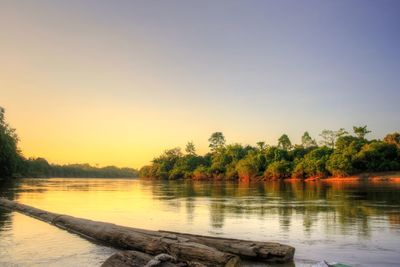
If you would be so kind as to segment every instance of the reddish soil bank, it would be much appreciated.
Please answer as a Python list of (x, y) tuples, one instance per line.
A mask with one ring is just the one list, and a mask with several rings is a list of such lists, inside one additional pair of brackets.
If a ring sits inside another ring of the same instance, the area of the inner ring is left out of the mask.
[(313, 181), (334, 182), (358, 182), (362, 181), (377, 182), (389, 182), (400, 183), (400, 172), (381, 172), (377, 173), (363, 173), (356, 175), (345, 177), (329, 177), (325, 178), (317, 177), (311, 177), (304, 180), (307, 182)]

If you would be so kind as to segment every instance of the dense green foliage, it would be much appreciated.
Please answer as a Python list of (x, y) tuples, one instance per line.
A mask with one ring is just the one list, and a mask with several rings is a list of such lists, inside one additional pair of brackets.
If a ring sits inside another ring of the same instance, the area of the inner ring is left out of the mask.
[(213, 133), (209, 139), (211, 151), (203, 156), (197, 156), (193, 142), (189, 142), (186, 147), (186, 154), (183, 154), (179, 148), (168, 150), (153, 160), (151, 165), (145, 166), (140, 170), (139, 175), (143, 177), (166, 179), (190, 178), (199, 179), (244, 179), (263, 178), (270, 179), (319, 177), (336, 176), (345, 176), (365, 172), (400, 171), (400, 133), (390, 133), (382, 140), (366, 140), (366, 135), (371, 132), (365, 126), (353, 127), (354, 136), (350, 134), (342, 128), (336, 131), (328, 130), (323, 130), (320, 136), (320, 147), (307, 131), (302, 137), (300, 145), (293, 145), (288, 136), (284, 134), (279, 138), (277, 146), (270, 146), (258, 141), (256, 146), (243, 146), (237, 143), (226, 145), (225, 136), (220, 132)]
[(21, 169), (22, 175), (25, 177), (59, 177), (100, 178), (120, 178), (137, 177), (138, 173), (135, 169), (129, 168), (119, 168), (114, 166), (98, 167), (94, 167), (88, 164), (69, 164), (65, 165), (49, 164), (45, 159), (41, 158), (29, 158), (31, 159), (24, 160)]
[(77, 164), (63, 165), (49, 164), (44, 158), (35, 158), (25, 159), (18, 149), (18, 138), (13, 128), (12, 128), (5, 122), (4, 109), (0, 107), (0, 179), (15, 177), (111, 177), (137, 177), (138, 172), (134, 169), (128, 168), (118, 168), (114, 166), (109, 166), (100, 168), (91, 166), (87, 164)]
[(10, 177), (16, 172), (21, 161), (20, 153), (17, 148), (18, 138), (16, 134), (14, 129), (9, 126), (5, 120), (4, 112), (5, 113), (4, 109), (0, 106), (0, 177), (6, 177), (4, 178)]

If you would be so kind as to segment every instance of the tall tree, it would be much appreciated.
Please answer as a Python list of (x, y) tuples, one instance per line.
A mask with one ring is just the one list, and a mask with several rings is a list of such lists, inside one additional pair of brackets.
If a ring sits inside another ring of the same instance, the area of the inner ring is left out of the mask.
[(340, 129), (336, 131), (330, 130), (326, 130), (328, 129), (323, 130), (320, 136), (322, 139), (320, 142), (321, 144), (334, 149), (337, 138), (347, 135), (348, 133), (344, 128), (340, 128)]
[(260, 151), (261, 149), (261, 151), (264, 150), (266, 147), (266, 143), (264, 141), (260, 141), (256, 143)]
[(346, 135), (349, 133), (343, 128), (341, 128), (335, 132), (336, 134), (336, 138), (338, 138)]
[(278, 147), (283, 149), (285, 150), (289, 150), (292, 146), (291, 142), (287, 134), (283, 134), (278, 140)]
[(316, 146), (316, 142), (315, 140), (311, 138), (310, 134), (306, 131), (303, 135), (301, 139), (302, 141), (302, 145), (304, 148), (308, 148), (311, 147)]
[(358, 138), (363, 139), (365, 138), (366, 134), (371, 133), (369, 132), (372, 132), (367, 129), (367, 125), (363, 126), (353, 126), (353, 130), (355, 134)]
[(334, 131), (330, 130), (324, 129), (321, 133), (320, 135), (322, 139), (320, 142), (322, 146), (323, 145), (324, 145), (328, 147), (334, 148), (335, 142), (336, 137)]
[(194, 143), (191, 141), (187, 143), (185, 149), (186, 153), (190, 155), (196, 155), (196, 151)]
[(393, 132), (395, 133), (388, 134), (385, 136), (384, 141), (389, 144), (393, 144), (397, 146), (399, 149), (400, 147), (400, 133), (398, 132)]
[(223, 147), (224, 147), (226, 140), (225, 142), (225, 138), (222, 132), (214, 132), (208, 140), (210, 144), (209, 143), (209, 148), (210, 146), (212, 152), (216, 152), (219, 149)]
[(6, 178), (10, 177), (17, 171), (18, 165), (21, 161), (21, 157), (19, 152), (17, 148), (18, 138), (16, 134), (14, 129), (9, 126), (5, 119), (5, 112), (4, 108), (0, 107), (0, 178)]

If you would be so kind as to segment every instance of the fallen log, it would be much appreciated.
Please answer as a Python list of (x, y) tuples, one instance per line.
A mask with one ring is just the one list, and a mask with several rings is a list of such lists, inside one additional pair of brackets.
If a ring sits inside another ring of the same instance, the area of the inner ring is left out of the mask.
[(165, 253), (172, 255), (181, 261), (196, 263), (208, 266), (238, 266), (240, 261), (239, 258), (261, 261), (272, 262), (287, 262), (293, 260), (295, 249), (290, 246), (269, 242), (257, 242), (234, 239), (212, 237), (164, 231), (153, 231), (121, 226), (113, 224), (93, 221), (45, 211), (2, 198), (0, 198), (0, 206), (17, 211), (55, 225), (66, 230), (76, 233), (84, 237), (104, 242), (109, 245), (130, 250), (135, 250), (154, 255)]
[[(215, 237), (182, 233), (160, 230), (158, 232), (163, 234), (171, 238), (184, 238), (195, 243), (203, 244), (204, 245), (215, 248), (220, 251), (236, 255), (243, 259), (254, 261), (271, 262), (276, 262), (280, 263), (292, 261), (295, 253), (295, 248), (290, 246), (274, 242), (269, 242), (253, 241), (236, 239)], [(135, 228), (130, 228), (134, 231), (149, 234), (155, 233), (153, 231)]]
[(267, 242), (251, 241), (227, 238), (214, 237), (173, 232), (169, 231), (158, 231), (164, 233), (174, 234), (180, 237), (184, 237), (193, 242), (213, 247), (221, 251), (237, 255), (241, 258), (255, 261), (274, 262), (287, 262), (293, 260), (295, 248), (290, 246), (272, 242)]

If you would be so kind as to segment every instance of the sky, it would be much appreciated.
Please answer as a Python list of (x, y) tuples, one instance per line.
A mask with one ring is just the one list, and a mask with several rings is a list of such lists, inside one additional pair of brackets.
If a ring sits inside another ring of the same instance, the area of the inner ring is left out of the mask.
[(223, 131), (228, 143), (254, 144), (260, 140), (274, 145), (281, 134), (288, 134), (293, 143), (298, 143), (302, 134), (307, 130), (315, 139), (323, 129), (338, 129), (342, 127), (350, 131), (353, 125), (367, 125), (371, 131), (370, 138), (381, 138), (387, 133), (400, 130), (400, 0), (277, 1), (173, 1), (75, 1), (29, 1), (1, 0), (0, 6), (0, 105), (5, 108), (8, 121), (16, 129), (21, 141), (19, 145), (25, 157), (44, 157), (54, 163), (88, 163), (101, 166), (109, 165), (126, 166), (139, 168), (166, 149), (178, 146), (183, 148), (188, 141), (193, 141), (199, 153), (208, 152), (208, 137), (215, 131)]

